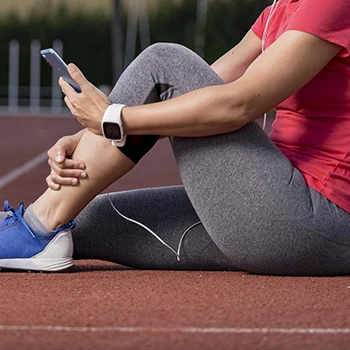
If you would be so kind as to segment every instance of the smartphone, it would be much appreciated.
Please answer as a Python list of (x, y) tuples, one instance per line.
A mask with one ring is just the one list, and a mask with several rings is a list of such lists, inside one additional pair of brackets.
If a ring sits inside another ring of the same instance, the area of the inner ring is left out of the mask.
[(54, 69), (56, 73), (60, 76), (67, 82), (79, 93), (83, 92), (82, 91), (78, 84), (76, 83), (70, 75), (68, 71), (67, 65), (59, 55), (51, 48), (47, 49), (45, 49), (40, 51), (41, 54), (45, 61)]

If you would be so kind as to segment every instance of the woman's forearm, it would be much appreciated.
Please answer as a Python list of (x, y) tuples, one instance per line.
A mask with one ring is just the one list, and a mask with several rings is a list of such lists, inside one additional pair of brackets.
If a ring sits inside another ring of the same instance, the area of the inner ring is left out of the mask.
[(132, 135), (142, 135), (153, 134), (167, 136), (200, 137), (226, 133), (236, 130), (243, 126), (247, 121), (246, 115), (247, 111), (247, 102), (240, 97), (236, 97), (232, 95), (232, 88), (223, 85), (203, 88), (172, 99), (167, 101), (134, 107), (125, 107), (122, 112), (122, 115), (125, 132)]

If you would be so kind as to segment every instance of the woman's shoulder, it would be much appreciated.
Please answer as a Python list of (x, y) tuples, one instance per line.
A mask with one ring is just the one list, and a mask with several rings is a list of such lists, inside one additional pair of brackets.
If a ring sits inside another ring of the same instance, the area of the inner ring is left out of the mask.
[(297, 6), (288, 21), (287, 30), (300, 30), (314, 35), (343, 47), (343, 49), (339, 54), (340, 57), (348, 57), (350, 53), (350, 7), (349, 0), (279, 0), (282, 1), (297, 2)]

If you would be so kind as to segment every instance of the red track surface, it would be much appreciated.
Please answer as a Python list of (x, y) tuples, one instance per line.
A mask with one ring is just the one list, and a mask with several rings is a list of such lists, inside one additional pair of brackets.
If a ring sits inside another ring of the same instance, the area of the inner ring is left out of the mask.
[[(78, 262), (75, 267), (62, 273), (48, 274), (0, 272), (0, 350), (43, 349), (212, 349), (312, 349), (323, 350), (350, 349), (350, 277), (320, 278), (300, 278), (260, 276), (237, 272), (202, 272), (138, 271), (103, 262)], [(1, 122), (0, 155), (0, 177), (49, 148), (58, 137), (73, 132), (80, 127), (72, 119), (38, 118), (2, 118)], [(109, 189), (114, 190), (142, 187), (177, 184), (180, 180), (167, 141), (162, 141), (139, 165), (135, 170)], [(44, 163), (0, 190), (0, 200), (9, 199), (14, 206), (21, 200), (32, 202), (44, 189), (48, 166)]]

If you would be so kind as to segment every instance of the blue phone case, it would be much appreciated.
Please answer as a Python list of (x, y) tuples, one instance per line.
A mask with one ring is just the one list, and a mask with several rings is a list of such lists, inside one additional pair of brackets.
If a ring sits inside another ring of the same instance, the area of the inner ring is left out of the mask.
[(51, 48), (43, 50), (40, 51), (40, 52), (45, 61), (54, 69), (59, 76), (60, 76), (74, 88), (78, 93), (82, 92), (82, 91), (78, 84), (73, 80), (68, 71), (67, 65), (57, 53)]

